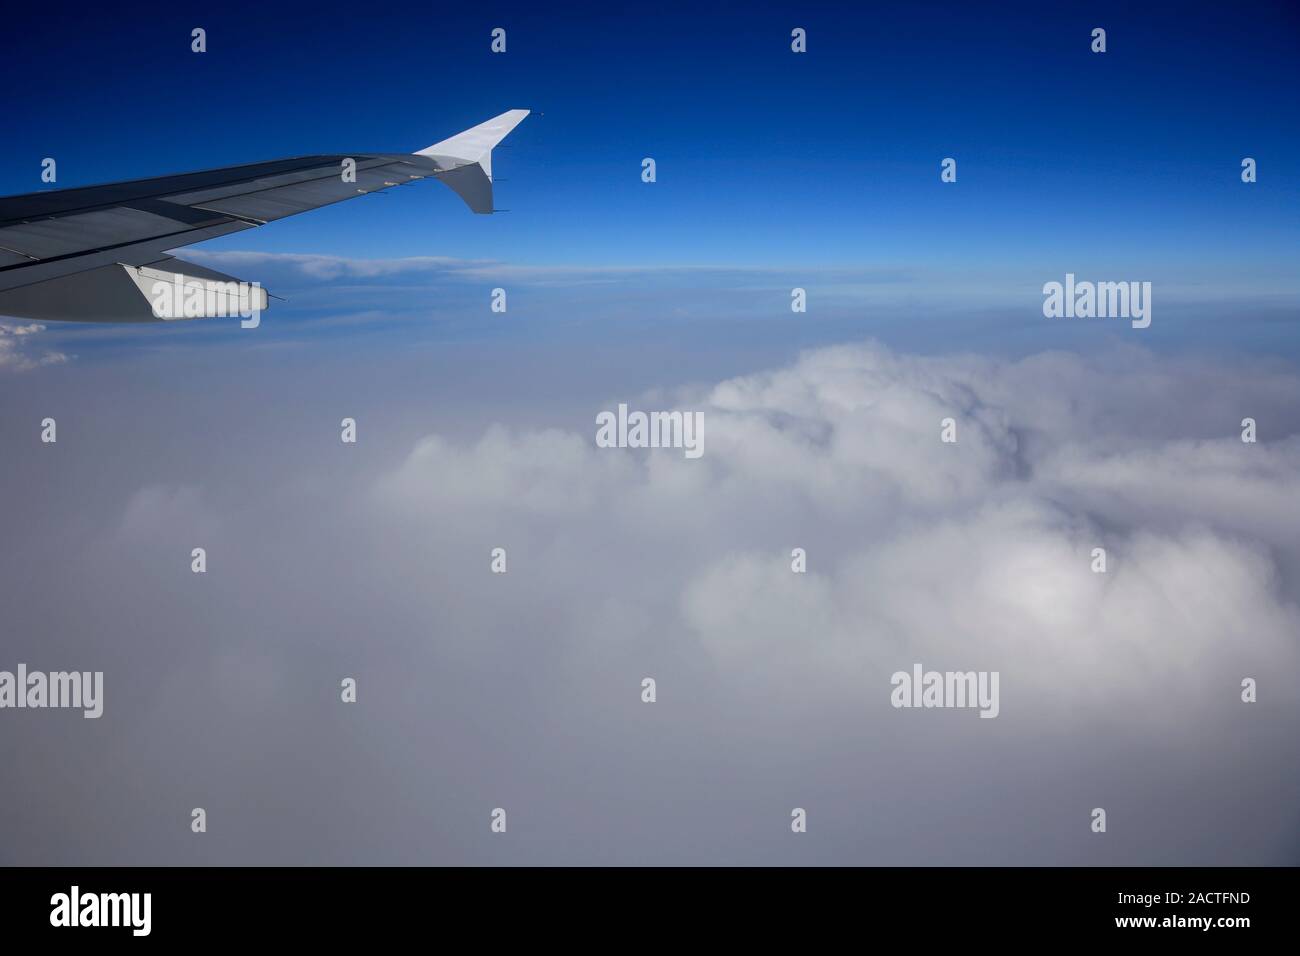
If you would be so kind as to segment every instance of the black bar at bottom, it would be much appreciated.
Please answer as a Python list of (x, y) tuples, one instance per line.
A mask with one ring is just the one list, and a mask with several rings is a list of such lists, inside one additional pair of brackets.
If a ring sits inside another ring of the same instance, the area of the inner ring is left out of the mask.
[(1227, 943), (1285, 931), (1294, 918), (1294, 868), (1005, 868), (719, 869), (158, 868), (0, 868), (0, 912), (6, 940), (36, 936), (95, 944), (112, 938), (210, 942), (259, 940), (399, 942), (431, 929), (450, 942), (465, 932), (481, 942), (579, 940), (673, 945), (706, 936), (771, 943), (781, 940), (888, 939), (899, 932), (921, 944), (952, 938), (970, 942), (1065, 937), (1187, 941), (1194, 937)]

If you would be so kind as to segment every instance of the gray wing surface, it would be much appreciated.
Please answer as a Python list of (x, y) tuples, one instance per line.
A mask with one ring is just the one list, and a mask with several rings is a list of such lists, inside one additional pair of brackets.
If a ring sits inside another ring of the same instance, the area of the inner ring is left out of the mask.
[[(43, 320), (100, 321), (160, 321), (149, 297), (149, 286), (161, 280), (211, 287), (239, 282), (231, 277), (170, 257), (172, 250), (363, 195), (432, 178), (445, 182), (477, 213), (492, 213), (491, 151), (529, 112), (514, 109), (414, 154), (371, 153), (307, 156), (131, 181), (0, 198), (0, 315)], [(355, 162), (355, 182), (341, 173), (348, 159)], [(230, 315), (221, 302), (213, 315)], [(266, 308), (265, 296), (260, 290), (259, 308)], [(209, 311), (175, 318), (204, 317)]]

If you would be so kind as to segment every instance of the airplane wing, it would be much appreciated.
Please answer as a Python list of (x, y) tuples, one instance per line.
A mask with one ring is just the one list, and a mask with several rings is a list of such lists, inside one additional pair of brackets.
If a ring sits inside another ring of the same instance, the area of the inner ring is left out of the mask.
[[(308, 156), (139, 180), (0, 198), (0, 315), (41, 320), (100, 321), (150, 321), (232, 314), (231, 306), (266, 308), (265, 290), (167, 255), (171, 250), (362, 195), (430, 178), (442, 180), (476, 213), (493, 212), (491, 150), (530, 113), (526, 110), (512, 110), (413, 154), (372, 153)], [(151, 292), (161, 283), (207, 294), (190, 298), (204, 305), (181, 314), (163, 314)], [(354, 176), (343, 174), (348, 160), (354, 162)]]

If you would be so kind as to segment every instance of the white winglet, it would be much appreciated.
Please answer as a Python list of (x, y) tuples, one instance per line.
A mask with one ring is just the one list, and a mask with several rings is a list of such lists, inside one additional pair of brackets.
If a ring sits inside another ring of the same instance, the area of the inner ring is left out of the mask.
[(530, 111), (518, 109), (505, 112), (487, 121), (419, 151), (415, 154), (434, 159), (443, 170), (436, 175), (459, 194), (474, 213), (488, 213), (493, 212), (491, 150), (528, 115)]

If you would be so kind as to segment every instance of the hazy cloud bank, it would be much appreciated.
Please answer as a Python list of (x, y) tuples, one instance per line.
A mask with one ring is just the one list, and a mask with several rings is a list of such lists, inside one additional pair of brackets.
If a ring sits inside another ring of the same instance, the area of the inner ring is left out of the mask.
[[(492, 426), (469, 438), (442, 433), (396, 443), (384, 409), (360, 417), (358, 445), (342, 446), (332, 420), (302, 456), (236, 441), (194, 480), (137, 480), (133, 491), (67, 513), (24, 472), (8, 476), (9, 499), (36, 495), (42, 516), (11, 520), (22, 564), (7, 566), (17, 654), (35, 666), (104, 666), (106, 715), (90, 729), (28, 714), (0, 722), (4, 750), (29, 769), (5, 784), (19, 806), (7, 859), (72, 861), (377, 862), (1295, 863), (1300, 782), (1292, 747), (1300, 700), (1289, 677), (1300, 663), (1300, 381), (1287, 365), (1160, 358), (1135, 350), (1092, 359), (1050, 352), (1015, 361), (972, 356), (924, 359), (865, 344), (812, 350), (788, 366), (682, 391), (618, 397), (559, 428)], [(637, 407), (703, 410), (705, 456), (595, 447), (595, 412), (630, 399)], [(890, 674), (912, 666), (1001, 671), (1001, 715), (890, 708)], [(181, 394), (131, 454), (160, 463), (198, 455), (206, 439), (178, 427), (200, 395)], [(73, 442), (60, 441), (58, 471), (94, 467)], [(188, 808), (206, 806), (213, 832), (188, 833)], [(1088, 811), (1107, 807), (1111, 832), (1090, 834)], [(341, 677), (358, 677), (359, 703), (338, 702)], [(511, 812), (507, 836), (487, 831), (494, 806)], [(190, 547), (208, 548), (209, 573), (190, 574)], [(809, 833), (788, 832), (792, 807), (808, 809)], [(1259, 703), (1240, 702), (1241, 678), (1259, 680)], [(490, 573), (490, 549), (507, 549), (508, 573)], [(1243, 417), (1258, 420), (1259, 443), (1239, 440)], [(640, 703), (640, 681), (657, 679), (658, 703)], [(791, 573), (794, 547), (807, 550), (808, 573)], [(1107, 549), (1107, 573), (1092, 573), (1092, 548)], [(946, 417), (957, 421), (957, 443), (938, 440)], [(42, 799), (60, 781), (85, 788)], [(42, 836), (56, 826), (64, 837), (52, 852)]]

